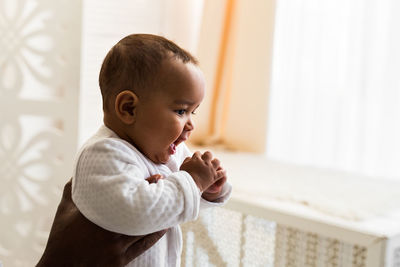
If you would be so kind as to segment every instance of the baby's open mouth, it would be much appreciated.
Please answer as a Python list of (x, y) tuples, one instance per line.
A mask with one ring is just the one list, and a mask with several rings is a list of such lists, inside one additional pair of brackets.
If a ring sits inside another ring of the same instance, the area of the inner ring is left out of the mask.
[(176, 150), (176, 146), (175, 142), (173, 143), (169, 146), (169, 154), (175, 154)]
[(176, 152), (176, 147), (182, 142), (186, 140), (186, 138), (182, 138), (181, 136), (179, 137), (178, 138), (178, 139), (171, 144), (170, 143), (169, 152), (171, 154), (175, 154)]

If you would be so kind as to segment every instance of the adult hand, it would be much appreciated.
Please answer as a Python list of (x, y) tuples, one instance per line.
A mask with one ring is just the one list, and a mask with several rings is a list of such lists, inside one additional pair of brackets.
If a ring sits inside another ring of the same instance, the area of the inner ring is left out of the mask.
[(98, 226), (91, 222), (82, 215), (73, 202), (71, 198), (71, 180), (64, 187), (63, 195), (55, 216), (46, 247), (37, 267), (50, 266), (124, 266), (153, 245), (164, 235), (167, 230), (157, 232), (143, 236), (128, 236), (108, 231)]

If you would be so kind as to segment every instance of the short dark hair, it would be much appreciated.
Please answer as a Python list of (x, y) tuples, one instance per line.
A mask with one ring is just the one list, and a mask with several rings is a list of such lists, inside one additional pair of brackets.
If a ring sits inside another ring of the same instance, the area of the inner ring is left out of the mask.
[(188, 52), (177, 45), (173, 42), (161, 36), (146, 34), (133, 34), (125, 37), (112, 47), (106, 56), (102, 64), (99, 76), (99, 83), (103, 100), (103, 110), (107, 110), (108, 100), (115, 96), (120, 92), (124, 90), (133, 90), (136, 94), (140, 94), (142, 89), (150, 85), (157, 74), (163, 60), (167, 58), (173, 58), (181, 60), (184, 63), (191, 63), (197, 66), (197, 59)]

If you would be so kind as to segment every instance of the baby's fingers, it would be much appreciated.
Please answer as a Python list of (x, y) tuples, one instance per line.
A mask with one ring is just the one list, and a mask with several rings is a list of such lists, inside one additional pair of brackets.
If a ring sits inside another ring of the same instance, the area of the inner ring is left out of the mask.
[(204, 152), (201, 156), (202, 160), (207, 161), (211, 161), (212, 157), (213, 157), (211, 152), (209, 151)]
[(217, 170), (217, 175), (216, 180), (218, 180), (225, 177), (226, 178), (227, 176), (226, 175), (227, 173), (225, 169), (220, 168), (220, 169)]
[(182, 163), (183, 164), (189, 161), (190, 159), (191, 161), (191, 157), (186, 157)]
[(214, 158), (211, 162), (214, 168), (214, 169), (218, 171), (220, 169), (221, 169), (220, 165), (220, 161), (216, 158)]
[(145, 179), (151, 184), (152, 183), (157, 183), (158, 181), (158, 180), (162, 179), (162, 175), (158, 174), (154, 174), (156, 175), (153, 175)]

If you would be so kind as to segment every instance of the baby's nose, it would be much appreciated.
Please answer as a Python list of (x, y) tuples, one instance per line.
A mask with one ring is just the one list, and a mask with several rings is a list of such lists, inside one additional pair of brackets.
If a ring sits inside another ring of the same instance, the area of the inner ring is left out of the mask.
[(185, 130), (188, 131), (192, 131), (194, 128), (194, 121), (193, 123), (192, 118), (189, 118), (185, 125)]

